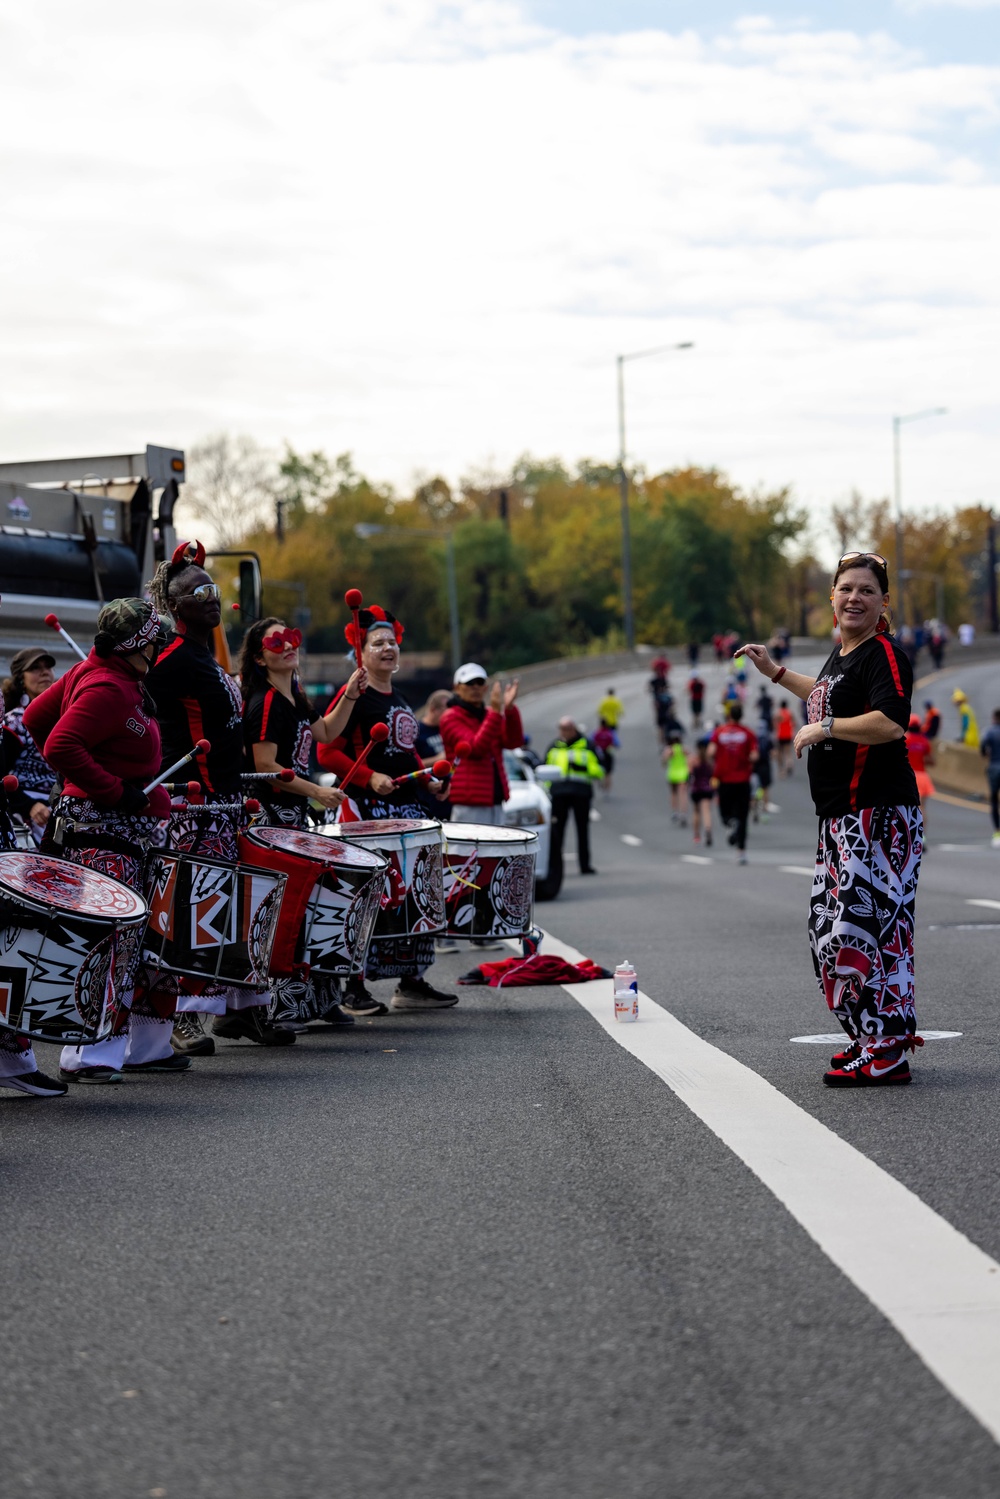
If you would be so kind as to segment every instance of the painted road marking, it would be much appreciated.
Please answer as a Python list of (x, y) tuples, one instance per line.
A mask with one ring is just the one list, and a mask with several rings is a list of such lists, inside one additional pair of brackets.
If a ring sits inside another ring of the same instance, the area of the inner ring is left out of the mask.
[(987, 846), (981, 843), (973, 844), (965, 844), (943, 843), (937, 846), (940, 851), (944, 852), (965, 853), (982, 853)]
[[(617, 1043), (665, 1081), (679, 1099), (763, 1182), (820, 1248), (889, 1321), (947, 1390), (1000, 1442), (1000, 1266), (902, 1184), (747, 1067), (702, 1039), (642, 992), (638, 1024), (615, 1023), (611, 980), (562, 986)], [(577, 963), (583, 955), (545, 932), (546, 951)]]
[(621, 834), (621, 841), (631, 847), (641, 847), (643, 840), (635, 835), (629, 834)]
[(815, 867), (787, 865), (783, 865), (779, 867), (780, 872), (784, 872), (792, 874), (803, 875), (811, 877), (815, 874)]
[(708, 856), (686, 854), (680, 856), (680, 861), (702, 866), (710, 865), (714, 862), (712, 858)]
[(948, 923), (932, 924), (928, 926), (927, 931), (937, 931), (947, 929), (965, 931), (1000, 931), (1000, 923), (993, 922), (965, 923)]
[(967, 899), (965, 903), (977, 907), (981, 907), (1000, 910), (1000, 900), (984, 898)]
[[(789, 1038), (791, 1043), (814, 1044), (820, 1044), (827, 1045), (837, 1043), (845, 1043), (848, 1039), (845, 1032), (836, 1033), (796, 1036)], [(960, 1038), (963, 1033), (949, 1031), (931, 1030), (920, 1029), (919, 1034), (926, 1041)]]

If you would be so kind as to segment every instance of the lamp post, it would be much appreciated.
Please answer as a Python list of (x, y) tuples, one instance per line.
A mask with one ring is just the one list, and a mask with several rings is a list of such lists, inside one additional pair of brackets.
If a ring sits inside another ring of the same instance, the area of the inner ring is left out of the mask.
[(895, 569), (899, 583), (900, 624), (905, 623), (906, 619), (903, 527), (902, 515), (900, 430), (903, 424), (933, 416), (946, 414), (947, 408), (925, 408), (906, 415), (894, 415), (892, 419), (893, 434), (895, 528)]
[(616, 356), (619, 439), (619, 477), (621, 510), (623, 619), (627, 650), (631, 652), (635, 646), (635, 635), (632, 582), (629, 500), (629, 482), (626, 464), (626, 444), (624, 366), (626, 362), (669, 352), (689, 349), (694, 346), (691, 340)]
[[(456, 671), (462, 663), (455, 557), (454, 534), (451, 530), (444, 533), (446, 544), (446, 561), (452, 671)], [(379, 524), (365, 523), (356, 523), (353, 530), (360, 539), (369, 539), (379, 535), (391, 537), (417, 537), (441, 540), (441, 531), (419, 528), (387, 527)]]

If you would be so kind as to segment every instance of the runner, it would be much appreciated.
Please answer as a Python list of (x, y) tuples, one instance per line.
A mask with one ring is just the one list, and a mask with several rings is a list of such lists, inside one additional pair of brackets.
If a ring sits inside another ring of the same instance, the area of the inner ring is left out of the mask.
[(692, 720), (692, 727), (697, 731), (701, 726), (704, 700), (705, 684), (696, 671), (692, 671), (688, 684), (688, 690), (690, 709)]
[(604, 779), (600, 784), (605, 794), (610, 794), (615, 762), (614, 750), (619, 746), (618, 734), (606, 721), (602, 720), (598, 729), (593, 736), (592, 743), (604, 770)]
[(716, 728), (710, 737), (708, 753), (718, 785), (720, 817), (729, 830), (728, 843), (737, 849), (738, 864), (747, 864), (746, 843), (747, 821), (750, 808), (750, 781), (753, 767), (758, 757), (756, 736), (742, 722), (742, 706), (738, 702), (731, 705), (728, 722)]
[(1000, 850), (1000, 708), (993, 710), (991, 727), (984, 734), (981, 745), (981, 753), (987, 761), (986, 771), (989, 785), (991, 817), (993, 828), (992, 847)]
[(930, 740), (935, 740), (939, 733), (941, 721), (941, 715), (931, 700), (925, 700), (923, 705), (925, 712), (923, 721), (921, 726), (923, 734)]
[(687, 754), (678, 735), (671, 734), (661, 756), (670, 795), (671, 821), (682, 827), (687, 827), (687, 787), (690, 771)]
[(598, 719), (606, 723), (609, 728), (616, 730), (625, 713), (625, 708), (623, 702), (615, 693), (615, 688), (612, 686), (607, 689), (607, 694), (598, 705), (597, 712)]
[(793, 773), (793, 764), (792, 747), (795, 735), (795, 722), (787, 702), (783, 700), (777, 712), (776, 735), (778, 774), (782, 777), (790, 777)]
[(934, 763), (933, 748), (931, 742), (922, 731), (919, 717), (912, 714), (905, 740), (908, 758), (914, 773), (921, 807), (924, 812), (926, 836), (926, 800), (935, 795), (935, 788), (925, 766)]
[(814, 968), (826, 1002), (851, 1039), (848, 1047), (834, 1056), (823, 1082), (838, 1088), (909, 1083), (907, 1052), (918, 1045), (914, 999), (913, 940), (915, 895), (923, 842), (923, 827), (915, 778), (907, 757), (904, 736), (910, 717), (911, 670), (907, 658), (888, 634), (888, 571), (883, 557), (854, 551), (841, 558), (834, 576), (831, 598), (842, 636), (815, 680), (776, 665), (762, 644), (744, 647), (759, 672), (809, 704), (809, 721), (795, 736), (796, 755), (807, 749), (810, 786), (820, 823), (809, 926)]
[(712, 846), (712, 803), (717, 783), (714, 777), (712, 765), (707, 752), (710, 741), (707, 735), (698, 740), (696, 748), (690, 759), (689, 790), (692, 808), (693, 843), (699, 844), (703, 836), (706, 846)]

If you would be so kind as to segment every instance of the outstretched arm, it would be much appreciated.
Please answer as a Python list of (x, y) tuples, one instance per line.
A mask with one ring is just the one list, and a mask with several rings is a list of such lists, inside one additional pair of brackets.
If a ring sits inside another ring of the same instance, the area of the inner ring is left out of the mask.
[(781, 667), (772, 660), (765, 645), (749, 643), (738, 648), (733, 656), (745, 655), (760, 673), (773, 683), (780, 677), (780, 686), (787, 689), (802, 700), (806, 700), (815, 685), (815, 679)]

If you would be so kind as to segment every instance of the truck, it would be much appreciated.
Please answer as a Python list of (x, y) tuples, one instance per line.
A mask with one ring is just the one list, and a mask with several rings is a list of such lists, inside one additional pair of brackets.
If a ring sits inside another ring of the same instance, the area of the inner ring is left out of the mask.
[[(144, 585), (159, 561), (171, 555), (177, 543), (173, 514), (185, 477), (185, 455), (181, 449), (150, 445), (139, 453), (0, 463), (0, 660), (5, 661), (24, 646), (43, 646), (55, 658), (59, 674), (75, 662), (75, 653), (45, 621), (53, 614), (84, 651), (90, 647), (101, 605), (120, 596), (143, 596)], [(260, 564), (252, 553), (215, 553), (217, 557), (239, 556), (239, 621), (244, 628), (261, 614)], [(216, 652), (228, 670), (229, 660), (225, 634), (220, 629)]]

